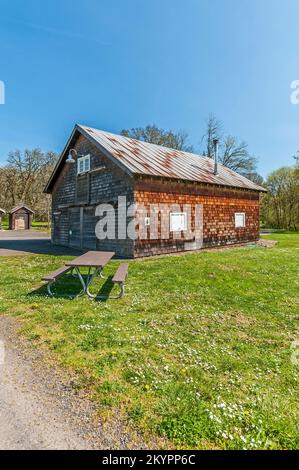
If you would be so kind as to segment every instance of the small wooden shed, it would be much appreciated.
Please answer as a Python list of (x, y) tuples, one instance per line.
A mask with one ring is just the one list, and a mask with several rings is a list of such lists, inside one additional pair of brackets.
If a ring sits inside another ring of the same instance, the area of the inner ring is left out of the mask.
[(9, 216), (9, 229), (12, 230), (28, 230), (31, 228), (32, 222), (32, 217), (34, 213), (30, 208), (23, 204), (19, 204), (19, 205), (15, 207), (10, 211)]
[(5, 214), (5, 210), (1, 208), (0, 209), (0, 231), (2, 227), (2, 219)]

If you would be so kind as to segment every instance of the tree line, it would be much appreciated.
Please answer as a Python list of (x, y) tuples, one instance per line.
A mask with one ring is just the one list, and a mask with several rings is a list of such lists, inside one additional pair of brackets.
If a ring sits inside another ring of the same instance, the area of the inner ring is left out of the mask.
[(299, 226), (299, 161), (298, 157), (295, 157), (295, 163), (293, 167), (282, 167), (272, 172), (265, 181), (264, 186), (269, 192), (262, 197), (261, 216), (264, 225), (270, 228), (275, 228), (293, 230), (298, 230)]
[(9, 153), (6, 163), (3, 167), (0, 167), (0, 207), (6, 210), (7, 212), (20, 203), (24, 203), (34, 210), (36, 220), (50, 222), (51, 208), (51, 200), (50, 196), (43, 193), (43, 190), (52, 172), (58, 156), (52, 151), (44, 152), (37, 148), (32, 150), (27, 149), (23, 151), (17, 150)]
[[(299, 226), (299, 150), (294, 158), (295, 162), (294, 167), (283, 167), (274, 171), (264, 180), (257, 170), (258, 159), (250, 153), (247, 142), (241, 141), (236, 137), (225, 133), (223, 127), (223, 123), (212, 114), (206, 120), (206, 130), (201, 139), (201, 149), (197, 152), (210, 158), (214, 158), (214, 139), (219, 140), (219, 159), (220, 163), (242, 175), (259, 185), (264, 187), (268, 192), (261, 197), (261, 222), (266, 227), (273, 228), (298, 230)], [(166, 131), (154, 125), (149, 125), (144, 128), (135, 128), (123, 130), (121, 135), (188, 152), (194, 152), (194, 148), (189, 142), (188, 134), (183, 131)]]
[[(219, 140), (219, 162), (269, 190), (266, 194), (262, 196), (261, 217), (263, 223), (266, 227), (298, 230), (299, 224), (299, 151), (294, 158), (294, 166), (280, 168), (274, 171), (264, 180), (257, 170), (257, 158), (250, 153), (247, 142), (240, 140), (236, 137), (225, 133), (222, 123), (212, 113), (206, 120), (205, 131), (200, 141), (201, 148), (195, 151), (210, 158), (214, 158), (214, 139)], [(51, 212), (51, 197), (42, 192), (52, 172), (58, 157), (53, 151), (44, 152), (37, 148), (36, 149), (10, 152), (5, 165), (0, 168), (0, 206), (7, 211), (21, 202), (34, 209), (36, 220), (50, 222)], [(121, 130), (122, 135), (155, 144), (188, 152), (195, 152), (193, 145), (189, 141), (189, 135), (183, 130), (176, 131), (162, 129), (154, 125), (143, 127)]]

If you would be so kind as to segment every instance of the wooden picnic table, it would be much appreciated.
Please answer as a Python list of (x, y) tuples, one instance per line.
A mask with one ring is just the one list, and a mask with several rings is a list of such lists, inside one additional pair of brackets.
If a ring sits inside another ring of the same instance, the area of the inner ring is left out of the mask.
[(77, 267), (84, 267), (103, 268), (112, 258), (115, 254), (115, 252), (92, 251), (89, 251), (84, 254), (66, 263), (65, 262), (66, 266)]
[[(98, 275), (102, 277), (102, 271), (105, 265), (111, 260), (115, 253), (113, 252), (90, 251), (70, 261), (66, 262), (64, 266), (46, 275), (41, 279), (47, 282), (47, 290), (50, 296), (54, 296), (54, 292), (51, 289), (52, 285), (63, 275), (71, 271), (74, 276), (73, 271), (75, 271), (81, 283), (83, 290), (78, 294), (68, 294), (67, 297), (74, 298), (86, 294), (93, 299), (118, 299), (124, 295), (125, 281), (128, 274), (128, 263), (122, 263), (118, 268), (111, 281), (119, 286), (119, 293), (116, 295), (97, 295), (93, 294), (88, 290), (94, 278)], [(88, 272), (87, 276), (80, 271), (81, 268), (88, 268)]]
[[(90, 293), (89, 288), (92, 283), (93, 279), (98, 275), (102, 277), (102, 271), (105, 266), (111, 260), (115, 253), (113, 252), (93, 251), (89, 251), (84, 254), (72, 260), (65, 263), (66, 266), (74, 269), (75, 270), (82, 285), (83, 289), (83, 294), (87, 293), (86, 294), (90, 297), (96, 297)], [(82, 268), (88, 268), (88, 274), (85, 280), (80, 270)], [(92, 269), (95, 271), (92, 274)]]

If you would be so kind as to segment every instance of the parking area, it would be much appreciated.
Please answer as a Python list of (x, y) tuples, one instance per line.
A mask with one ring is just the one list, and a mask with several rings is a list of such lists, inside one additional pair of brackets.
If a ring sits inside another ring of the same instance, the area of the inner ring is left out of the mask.
[(68, 247), (56, 246), (52, 245), (51, 242), (50, 235), (45, 232), (39, 232), (31, 230), (22, 230), (18, 231), (8, 230), (2, 230), (0, 233), (0, 256), (12, 256), (28, 254), (37, 254), (62, 255), (78, 255), (80, 251)]

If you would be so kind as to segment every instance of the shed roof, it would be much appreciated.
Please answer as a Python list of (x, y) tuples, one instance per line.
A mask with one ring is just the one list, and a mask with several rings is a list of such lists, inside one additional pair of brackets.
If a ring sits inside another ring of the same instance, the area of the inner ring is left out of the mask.
[(220, 185), (259, 191), (265, 191), (267, 190), (221, 164), (218, 164), (218, 174), (214, 176), (214, 163), (213, 159), (191, 153), (168, 148), (115, 134), (78, 124), (75, 128), (52, 174), (45, 191), (50, 193), (62, 164), (65, 159), (71, 143), (76, 132), (80, 132), (125, 171), (131, 175), (144, 175), (211, 184), (216, 185)]
[(20, 209), (25, 209), (29, 212), (34, 213), (34, 211), (32, 210), (27, 206), (21, 203), (19, 204), (12, 209), (11, 208), (10, 214), (11, 214), (19, 210)]

